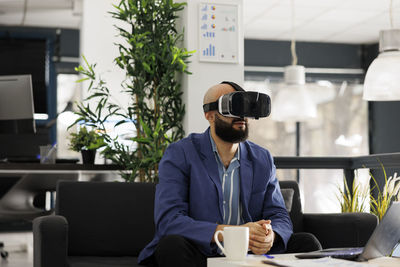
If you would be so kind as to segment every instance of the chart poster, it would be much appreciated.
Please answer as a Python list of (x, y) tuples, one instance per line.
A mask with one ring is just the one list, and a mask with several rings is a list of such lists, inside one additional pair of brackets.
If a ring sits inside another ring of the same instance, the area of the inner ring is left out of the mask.
[(207, 62), (234, 63), (238, 63), (239, 44), (238, 21), (238, 5), (224, 4), (200, 3), (199, 6), (199, 60)]

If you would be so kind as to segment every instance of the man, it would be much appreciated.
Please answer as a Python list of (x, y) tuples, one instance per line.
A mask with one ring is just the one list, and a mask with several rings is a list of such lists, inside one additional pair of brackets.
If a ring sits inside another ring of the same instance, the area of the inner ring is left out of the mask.
[[(268, 151), (246, 140), (248, 135), (248, 122), (246, 118), (223, 117), (217, 110), (206, 110), (205, 117), (211, 126), (202, 134), (192, 134), (176, 143), (169, 145), (159, 165), (159, 183), (156, 190), (155, 205), (155, 213), (156, 233), (154, 238), (139, 255), (139, 262), (145, 264), (150, 262), (158, 266), (206, 266), (206, 257), (219, 255), (213, 236), (216, 231), (234, 225), (241, 225), (249, 227), (249, 248), (254, 254), (277, 253), (284, 252), (288, 241), (292, 233), (292, 225), (283, 200), (275, 173), (275, 167), (271, 156)], [(216, 101), (222, 96), (237, 91), (242, 91), (241, 87), (231, 82), (224, 82), (210, 88), (205, 94), (203, 103), (208, 104)]]

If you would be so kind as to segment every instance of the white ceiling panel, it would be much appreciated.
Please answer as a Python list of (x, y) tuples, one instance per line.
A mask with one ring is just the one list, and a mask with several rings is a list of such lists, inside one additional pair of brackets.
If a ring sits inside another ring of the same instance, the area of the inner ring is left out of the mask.
[(244, 0), (243, 8), (245, 12), (249, 10), (252, 10), (257, 9), (270, 7), (276, 5), (280, 5), (282, 0), (274, 0), (270, 1), (260, 0), (250, 0), (248, 1)]
[[(312, 20), (314, 21), (310, 21), (306, 24), (304, 24), (299, 27), (295, 29), (296, 36), (305, 36), (314, 32), (320, 32), (321, 36), (321, 37), (345, 30), (348, 28), (348, 24), (346, 22), (342, 21), (338, 21), (316, 20)], [(334, 26), (331, 25), (334, 24)]]
[[(348, 0), (350, 1), (345, 1), (337, 8), (339, 9), (360, 10), (374, 11), (375, 10), (376, 12), (385, 11), (389, 9), (390, 4), (390, 0)], [(393, 6), (399, 5), (400, 1), (397, 0), (393, 0)]]
[(286, 20), (259, 20), (257, 21), (252, 23), (248, 25), (246, 25), (244, 31), (248, 34), (260, 32), (258, 36), (265, 36), (266, 39), (272, 39), (276, 36), (281, 34), (285, 31), (290, 31), (291, 27), (290, 21)]
[[(314, 41), (348, 43), (371, 43), (378, 42), (379, 29), (389, 29), (389, 6), (390, 0), (294, 0), (295, 6), (295, 32), (296, 40), (303, 41)], [(290, 24), (291, 18), (291, 0), (282, 0), (278, 2), (274, 0), (266, 0), (262, 2), (251, 0), (244, 0), (245, 9), (246, 25), (244, 32), (246, 38), (252, 38), (257, 35), (257, 39), (290, 40), (291, 36), (291, 29)], [(393, 0), (393, 18), (395, 27), (400, 28), (400, 0)], [(262, 27), (259, 25), (272, 25), (273, 29), (267, 26)], [(257, 12), (264, 10), (263, 14)], [(257, 32), (262, 29), (262, 33)], [(266, 12), (264, 7), (268, 8)]]
[(250, 6), (244, 5), (244, 23), (245, 25), (254, 21), (260, 18), (264, 18), (264, 17), (268, 16), (269, 12), (276, 6), (279, 5), (275, 3), (271, 3), (270, 5), (248, 5)]
[(19, 26), (28, 26), (51, 27), (79, 28), (81, 18), (77, 17), (72, 14), (73, 4), (74, 0), (26, 0), (26, 12), (24, 21), (22, 25), (24, 14), (24, 10), (25, 0), (0, 0), (0, 25)]
[[(306, 7), (299, 7), (295, 9), (295, 20), (307, 20), (314, 17), (318, 16), (318, 15), (326, 10), (326, 8), (320, 7), (316, 7), (311, 9)], [(291, 18), (291, 9), (281, 5), (279, 6), (275, 6), (269, 10), (267, 8), (268, 12), (265, 16), (269, 19), (286, 19), (290, 20)], [(263, 18), (265, 17), (260, 17)]]
[[(390, 0), (293, 0), (295, 5), (295, 28), (297, 40), (306, 41), (336, 42), (347, 43), (369, 43), (378, 41), (379, 30), (390, 28), (389, 15), (389, 8)], [(245, 38), (250, 38), (280, 40), (291, 40), (291, 0), (243, 0), (244, 32)], [(81, 18), (73, 15), (72, 11), (75, 0), (28, 0), (24, 26), (62, 27), (73, 28), (79, 28)], [(0, 0), (0, 25), (21, 25), (23, 14), (24, 0)], [(393, 0), (393, 19), (395, 27), (400, 28), (400, 0)]]
[[(352, 1), (350, 0), (294, 0), (295, 7), (303, 7), (314, 8), (318, 7), (329, 8), (335, 7), (344, 3), (347, 1)], [(291, 4), (291, 0), (280, 0), (280, 5), (290, 8)], [(244, 0), (245, 4), (248, 2), (253, 2), (253, 0)], [(268, 2), (272, 0), (270, 0), (265, 0), (265, 2)]]
[(390, 27), (390, 23), (386, 21), (388, 19), (384, 16), (381, 16), (372, 21), (367, 21), (361, 24), (359, 24), (355, 25), (346, 31), (347, 32), (355, 34), (371, 35), (375, 35), (375, 39), (378, 37), (379, 31), (385, 29), (389, 29)]
[(0, 14), (7, 12), (18, 11), (22, 6), (24, 1), (22, 0), (9, 0), (5, 1), (0, 1)]
[(359, 44), (361, 43), (366, 44), (370, 44), (375, 43), (378, 38), (379, 33), (377, 31), (376, 34), (372, 37), (371, 38), (371, 34), (362, 34), (351, 32), (345, 32), (343, 33), (337, 34), (330, 36), (325, 37), (324, 40), (325, 42), (344, 43)]
[(366, 21), (372, 19), (378, 15), (381, 15), (382, 12), (376, 13), (378, 12), (368, 11), (362, 11), (360, 10), (355, 14), (354, 10), (344, 9), (334, 9), (327, 12), (322, 15), (323, 16), (318, 17), (319, 22), (320, 21), (339, 21), (348, 23), (349, 26), (353, 23), (360, 23), (358, 22)]
[[(307, 39), (302, 39), (303, 34), (302, 36), (301, 32), (295, 35), (295, 40), (299, 41), (312, 42), (321, 42), (321, 40), (327, 37), (327, 32), (315, 31), (314, 32), (307, 34)], [(291, 40), (291, 34), (289, 31), (285, 33), (277, 35), (273, 38), (270, 39), (274, 40), (282, 40), (282, 41), (286, 40)], [(322, 39), (321, 36), (324, 36)]]

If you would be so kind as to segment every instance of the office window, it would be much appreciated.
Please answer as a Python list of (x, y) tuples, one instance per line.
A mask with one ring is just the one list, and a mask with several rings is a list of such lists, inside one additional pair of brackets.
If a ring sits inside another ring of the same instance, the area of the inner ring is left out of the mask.
[(57, 112), (58, 116), (57, 121), (57, 156), (63, 158), (79, 158), (80, 154), (69, 149), (69, 132), (67, 132), (67, 128), (76, 120), (76, 117), (71, 114), (72, 113), (71, 106), (68, 106), (79, 100), (80, 84), (75, 82), (80, 79), (77, 74), (57, 74)]
[[(312, 90), (313, 99), (317, 102), (317, 118), (301, 123), (298, 131), (294, 122), (277, 122), (269, 118), (250, 122), (250, 140), (266, 148), (275, 156), (296, 156), (296, 133), (300, 136), (299, 156), (343, 156), (368, 155), (368, 133), (367, 102), (362, 100), (362, 85), (356, 81), (330, 80), (319, 80), (314, 78), (311, 82), (315, 85)], [(304, 212), (340, 212), (340, 206), (337, 199), (338, 187), (343, 185), (343, 170), (300, 170), (300, 187), (302, 194), (303, 208)], [(263, 88), (269, 92), (274, 105), (274, 97), (279, 89), (280, 79), (271, 80), (264, 76), (260, 75), (255, 77), (246, 76), (245, 87), (248, 89)], [(297, 176), (296, 170), (277, 169), (277, 177), (282, 180), (295, 180)], [(367, 180), (368, 172), (360, 170), (358, 174), (359, 180), (365, 184)], [(316, 86), (318, 82), (321, 86)]]
[[(78, 74), (57, 74), (57, 112), (58, 116), (57, 121), (57, 156), (63, 158), (81, 158), (81, 154), (69, 149), (70, 139), (70, 133), (78, 131), (80, 125), (75, 125), (68, 130), (68, 127), (78, 119), (77, 115), (73, 114), (73, 111), (77, 111), (77, 103), (80, 103), (82, 98), (82, 83), (76, 83), (80, 78)], [(118, 142), (130, 147), (133, 150), (136, 144), (130, 139), (136, 130), (135, 126), (131, 123), (127, 123), (114, 127), (115, 125), (121, 118), (113, 116), (108, 118), (104, 123), (107, 132), (113, 139), (118, 137)], [(97, 152), (96, 159), (96, 163), (104, 163), (103, 155)], [(98, 151), (102, 151), (101, 147)]]

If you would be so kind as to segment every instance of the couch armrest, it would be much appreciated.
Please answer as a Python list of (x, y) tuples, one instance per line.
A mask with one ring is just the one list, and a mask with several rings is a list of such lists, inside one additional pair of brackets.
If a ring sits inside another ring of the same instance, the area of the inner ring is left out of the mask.
[(67, 243), (68, 223), (64, 216), (51, 215), (49, 216), (44, 216), (34, 219), (33, 224), (34, 252), (34, 267), (67, 267)]
[(367, 213), (335, 213), (333, 214), (304, 214), (303, 229), (305, 232), (309, 232), (315, 235), (320, 242), (323, 248), (344, 247), (361, 247), (365, 245), (378, 223), (378, 218), (374, 215)]

